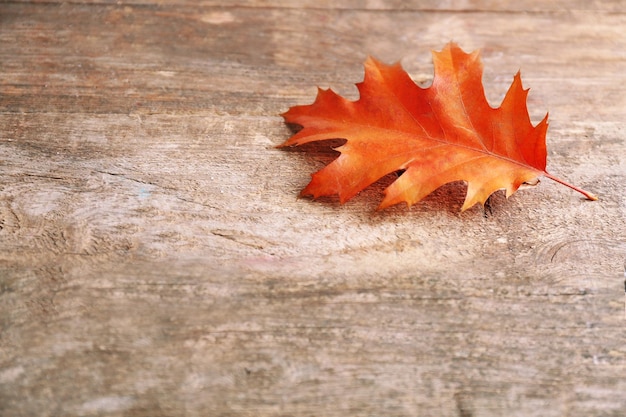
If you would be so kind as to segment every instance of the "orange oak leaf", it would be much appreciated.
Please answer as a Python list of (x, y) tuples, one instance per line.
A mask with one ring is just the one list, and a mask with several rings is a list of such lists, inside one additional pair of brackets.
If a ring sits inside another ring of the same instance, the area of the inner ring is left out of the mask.
[(332, 139), (346, 139), (346, 143), (336, 149), (341, 155), (331, 163), (313, 175), (310, 183), (302, 190), (301, 195), (314, 197), (338, 195), (342, 204), (365, 188), (390, 173), (404, 171), (384, 192), (385, 196), (379, 209), (403, 202), (411, 206), (444, 184), (464, 180), (467, 184), (467, 194), (461, 210), (465, 210), (478, 203), (483, 204), (492, 193), (503, 188), (509, 198), (523, 183), (532, 181), (543, 175), (579, 192), (592, 201), (597, 199), (594, 195), (554, 177), (546, 171), (546, 144), (547, 116), (534, 127), (531, 123), (526, 105), (528, 89), (524, 91), (518, 71), (500, 107), (494, 109), (487, 103), (482, 84), (482, 66), (478, 51), (466, 55), (455, 43), (450, 43), (440, 52), (433, 52), (434, 78), (431, 87), (422, 88), (415, 84), (399, 64), (388, 66), (370, 57), (365, 63), (365, 79), (357, 85), (360, 97), (357, 101), (350, 101), (329, 90), (319, 89), (316, 101), (312, 105), (294, 106), (282, 115), (287, 123), (301, 125), (302, 129), (279, 147)]

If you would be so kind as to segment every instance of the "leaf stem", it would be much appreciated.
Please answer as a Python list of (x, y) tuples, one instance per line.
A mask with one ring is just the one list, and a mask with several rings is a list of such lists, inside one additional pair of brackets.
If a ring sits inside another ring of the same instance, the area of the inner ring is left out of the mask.
[(593, 194), (575, 186), (568, 183), (544, 171), (544, 175), (548, 178), (559, 183), (568, 187), (582, 194), (589, 200), (593, 201), (598, 200), (598, 197)]

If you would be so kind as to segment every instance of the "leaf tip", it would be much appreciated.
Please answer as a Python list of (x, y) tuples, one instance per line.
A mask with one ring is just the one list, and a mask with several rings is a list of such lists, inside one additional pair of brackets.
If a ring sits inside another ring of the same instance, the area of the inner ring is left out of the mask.
[[(377, 212), (381, 211), (390, 207), (394, 205), (400, 203), (397, 201), (392, 201), (388, 200), (385, 198), (379, 205), (376, 209)], [(410, 203), (405, 201), (407, 205), (407, 209), (408, 208), (412, 207)]]

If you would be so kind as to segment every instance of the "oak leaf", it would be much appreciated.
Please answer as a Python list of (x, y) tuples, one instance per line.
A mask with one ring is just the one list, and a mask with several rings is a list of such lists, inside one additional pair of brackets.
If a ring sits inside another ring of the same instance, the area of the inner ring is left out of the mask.
[(360, 97), (357, 101), (350, 101), (329, 90), (319, 89), (314, 104), (292, 107), (282, 115), (287, 123), (301, 125), (302, 129), (280, 146), (300, 145), (311, 142), (333, 139), (346, 139), (346, 143), (335, 149), (341, 153), (337, 159), (313, 175), (310, 183), (302, 190), (301, 195), (322, 196), (338, 195), (342, 204), (367, 187), (391, 172), (403, 172), (384, 192), (385, 196), (378, 209), (404, 202), (411, 206), (444, 184), (456, 181), (466, 181), (467, 192), (462, 211), (478, 203), (483, 204), (493, 192), (504, 188), (508, 198), (524, 183), (531, 182), (543, 175), (575, 190), (593, 200), (597, 197), (546, 172), (546, 146), (547, 116), (534, 127), (531, 123), (526, 105), (527, 90), (523, 89), (518, 71), (500, 107), (494, 109), (487, 103), (482, 84), (482, 66), (478, 51), (466, 55), (455, 43), (450, 43), (440, 52), (433, 52), (434, 78), (430, 87), (423, 88), (414, 83), (398, 63), (388, 66), (370, 57), (365, 61), (365, 80), (357, 85)]

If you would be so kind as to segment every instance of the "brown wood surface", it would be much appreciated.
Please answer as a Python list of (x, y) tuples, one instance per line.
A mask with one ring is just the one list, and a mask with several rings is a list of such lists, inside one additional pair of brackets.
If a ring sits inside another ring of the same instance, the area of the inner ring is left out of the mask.
[[(144, 1), (0, 2), (0, 416), (46, 416), (626, 416), (626, 318), (624, 308), (624, 264), (626, 257), (626, 7), (623, 1), (388, 1)], [(441, 48), (452, 39), (467, 51), (482, 48), (486, 96), (497, 106), (518, 68), (530, 92), (529, 107), (534, 122), (550, 111), (548, 170), (601, 196), (598, 202), (583, 201), (575, 192), (548, 180), (507, 200), (499, 193), (493, 196), (490, 212), (477, 207), (459, 214), (465, 188), (460, 183), (444, 187), (410, 210), (403, 206), (375, 212), (388, 177), (341, 207), (334, 198), (317, 201), (295, 198), (313, 172), (334, 158), (327, 145), (288, 151), (273, 148), (292, 133), (278, 115), (292, 105), (312, 103), (318, 85), (354, 98), (367, 54), (388, 62), (400, 60), (415, 80), (426, 83), (433, 77), (430, 50)]]

